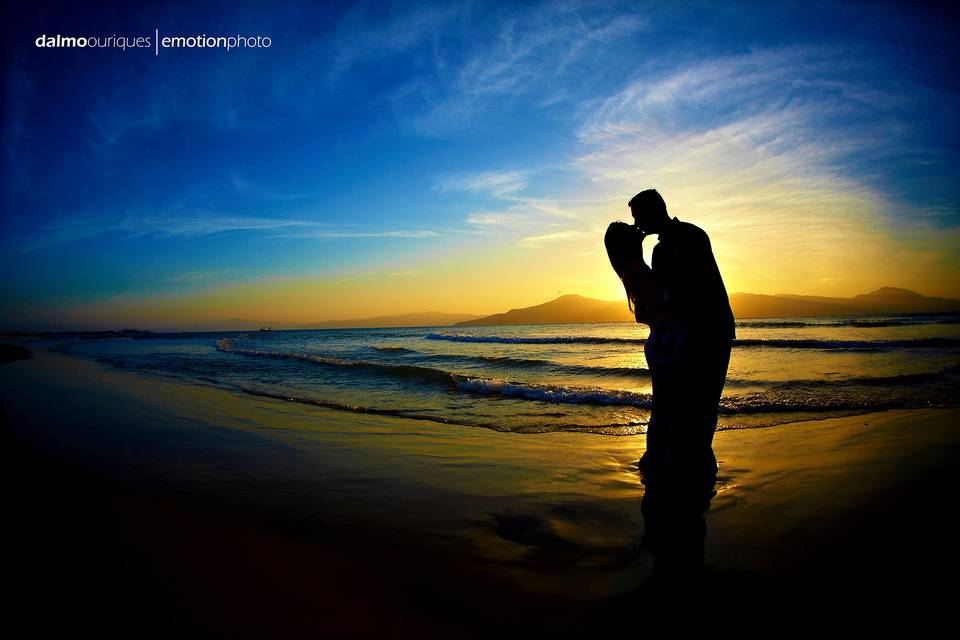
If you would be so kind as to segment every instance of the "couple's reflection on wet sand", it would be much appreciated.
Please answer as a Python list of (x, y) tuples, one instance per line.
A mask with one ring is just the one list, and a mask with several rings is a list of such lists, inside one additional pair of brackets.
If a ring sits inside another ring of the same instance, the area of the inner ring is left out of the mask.
[(636, 624), (642, 619), (646, 625), (656, 622), (681, 623), (686, 614), (698, 615), (711, 608), (716, 594), (716, 577), (711, 569), (704, 567), (707, 528), (706, 515), (716, 494), (717, 469), (693, 472), (689, 468), (663, 467), (652, 468), (637, 464), (637, 481), (644, 489), (638, 506), (643, 521), (638, 532), (639, 541), (622, 558), (623, 581), (630, 585), (625, 591), (602, 604), (579, 625), (581, 631), (619, 633), (625, 625)]
[(698, 472), (682, 468), (662, 469), (656, 473), (640, 470), (639, 475), (644, 491), (640, 507), (644, 522), (644, 532), (640, 550), (649, 552), (653, 559), (652, 572), (642, 588), (658, 595), (667, 595), (676, 591), (694, 589), (700, 586), (703, 569), (706, 532), (706, 515), (716, 491), (717, 474), (715, 469), (704, 471), (702, 466)]

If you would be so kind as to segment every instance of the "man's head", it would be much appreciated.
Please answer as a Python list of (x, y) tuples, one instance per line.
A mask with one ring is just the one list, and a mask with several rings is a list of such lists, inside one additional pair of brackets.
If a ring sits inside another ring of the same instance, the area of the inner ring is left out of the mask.
[(659, 233), (665, 224), (670, 220), (664, 200), (655, 189), (649, 189), (639, 193), (630, 200), (628, 204), (637, 227), (645, 234)]

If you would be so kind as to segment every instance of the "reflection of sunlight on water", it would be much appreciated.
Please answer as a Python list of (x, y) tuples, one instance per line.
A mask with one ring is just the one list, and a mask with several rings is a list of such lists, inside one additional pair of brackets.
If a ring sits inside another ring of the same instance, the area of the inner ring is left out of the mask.
[(732, 491), (738, 488), (740, 485), (736, 483), (725, 483), (718, 481), (716, 485), (716, 490), (718, 494), (720, 493)]
[[(956, 353), (938, 353), (934, 351), (912, 354), (902, 351), (874, 352), (773, 349), (733, 349), (727, 379), (770, 381), (782, 381), (873, 376), (877, 377), (909, 374), (944, 369), (959, 362)], [(735, 389), (730, 388), (727, 393), (736, 393)]]

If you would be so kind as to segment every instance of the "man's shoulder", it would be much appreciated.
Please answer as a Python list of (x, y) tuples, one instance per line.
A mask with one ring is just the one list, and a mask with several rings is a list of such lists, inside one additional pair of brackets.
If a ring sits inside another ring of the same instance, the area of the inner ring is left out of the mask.
[(675, 237), (682, 242), (691, 243), (705, 243), (709, 244), (709, 239), (707, 233), (699, 227), (691, 223), (682, 221), (675, 218), (671, 224), (672, 226), (670, 237)]
[(675, 219), (675, 223), (680, 231), (683, 233), (695, 235), (706, 236), (706, 232), (701, 228), (691, 223)]

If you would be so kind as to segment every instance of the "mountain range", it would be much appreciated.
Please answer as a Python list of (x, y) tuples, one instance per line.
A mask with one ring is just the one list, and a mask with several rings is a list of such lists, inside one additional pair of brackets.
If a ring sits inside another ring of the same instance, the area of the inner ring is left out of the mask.
[(951, 298), (929, 297), (907, 289), (891, 287), (883, 287), (872, 292), (847, 298), (796, 295), (790, 294), (764, 295), (744, 293), (736, 293), (731, 296), (731, 304), (736, 318), (841, 315), (866, 315), (908, 313), (935, 313), (960, 311), (960, 300)]
[[(566, 323), (635, 321), (625, 299), (614, 301), (605, 301), (569, 294), (541, 304), (486, 316), (444, 312), (423, 312), (354, 319), (322, 321), (296, 324), (237, 318), (209, 321), (159, 329), (169, 331), (253, 330), (269, 326), (277, 329), (351, 328), (438, 326), (473, 326), (519, 324), (555, 324)], [(771, 295), (744, 293), (734, 293), (729, 297), (735, 318), (826, 316), (863, 316), (902, 313), (927, 313), (960, 312), (960, 299), (930, 297), (902, 288), (884, 287), (872, 292), (847, 298), (782, 294)]]
[[(909, 290), (891, 287), (884, 287), (870, 293), (847, 298), (785, 294), (767, 295), (744, 293), (735, 293), (729, 297), (735, 318), (826, 316), (838, 315), (849, 316), (862, 316), (897, 313), (923, 313), (960, 312), (960, 299), (929, 297)], [(474, 326), (516, 324), (534, 324), (633, 321), (633, 315), (627, 307), (626, 301), (603, 301), (570, 294), (542, 304), (459, 322), (455, 326)]]

